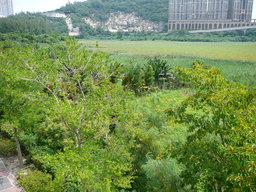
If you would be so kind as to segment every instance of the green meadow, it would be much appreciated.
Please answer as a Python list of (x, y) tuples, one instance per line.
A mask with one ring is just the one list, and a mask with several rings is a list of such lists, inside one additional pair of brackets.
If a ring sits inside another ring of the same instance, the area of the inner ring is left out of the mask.
[(193, 61), (199, 60), (210, 66), (214, 66), (221, 70), (223, 75), (229, 79), (235, 81), (251, 86), (256, 86), (256, 42), (182, 42), (160, 41), (98, 41), (84, 40), (82, 41), (89, 50), (105, 51), (113, 55), (119, 62), (126, 64), (146, 64), (149, 59), (156, 56), (160, 56), (166, 59), (173, 68), (180, 66), (188, 67), (192, 65)]
[[(161, 55), (167, 55), (193, 57), (207, 58), (216, 59), (228, 60), (251, 61), (256, 61), (256, 42), (182, 42), (160, 41), (98, 41), (99, 46), (98, 49), (108, 52), (121, 54), (142, 55), (148, 55), (152, 56)], [(81, 41), (88, 45), (89, 48), (96, 48), (96, 41)]]

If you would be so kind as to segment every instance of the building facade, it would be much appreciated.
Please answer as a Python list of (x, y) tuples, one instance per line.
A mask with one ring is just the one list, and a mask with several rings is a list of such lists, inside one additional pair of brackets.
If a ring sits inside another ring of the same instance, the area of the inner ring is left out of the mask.
[(253, 0), (169, 0), (169, 31), (176, 30), (191, 30), (189, 31), (198, 30), (202, 30), (219, 29), (235, 27), (247, 26), (254, 25), (251, 21), (252, 16)]
[(6, 17), (12, 15), (13, 15), (13, 4), (12, 0), (0, 0), (0, 17)]

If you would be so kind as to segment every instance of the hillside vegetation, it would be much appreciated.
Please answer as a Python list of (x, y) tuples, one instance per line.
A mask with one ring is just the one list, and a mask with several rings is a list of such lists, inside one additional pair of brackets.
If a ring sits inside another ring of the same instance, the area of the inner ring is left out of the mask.
[(112, 0), (89, 0), (85, 2), (77, 2), (73, 4), (69, 4), (59, 9), (59, 11), (68, 12), (76, 15), (80, 17), (94, 17), (96, 20), (101, 21), (107, 20), (110, 13), (121, 11), (120, 12), (130, 13), (134, 12), (138, 16), (142, 17), (143, 19), (152, 21), (157, 22), (166, 22), (167, 24), (168, 18), (168, 0)]
[(157, 25), (162, 22), (165, 26), (160, 30), (167, 32), (168, 14), (168, 0), (135, 0), (131, 1), (127, 0), (89, 0), (85, 2), (77, 2), (73, 4), (69, 4), (57, 10), (61, 12), (70, 13), (74, 26), (78, 26), (80, 29), (82, 38), (88, 38), (88, 36), (93, 36), (97, 35), (104, 36), (111, 36), (111, 33), (106, 30), (102, 29), (102, 27), (93, 28), (85, 22), (84, 17), (89, 18), (96, 22), (106, 22), (110, 18), (111, 14), (119, 12), (128, 14), (132, 12), (136, 16), (144, 20), (144, 21), (153, 22)]
[(55, 33), (60, 33), (64, 34), (67, 33), (67, 27), (64, 19), (54, 18), (47, 17), (40, 14), (25, 13), (21, 13), (14, 16), (12, 16), (5, 18), (0, 18), (0, 33), (8, 33), (12, 32), (21, 33), (26, 33), (36, 35), (50, 33), (57, 32)]

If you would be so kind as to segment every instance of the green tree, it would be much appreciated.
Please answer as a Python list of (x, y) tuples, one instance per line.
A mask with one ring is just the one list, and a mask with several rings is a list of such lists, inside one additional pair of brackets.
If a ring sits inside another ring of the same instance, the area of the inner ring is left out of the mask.
[(0, 71), (0, 110), (2, 114), (0, 130), (12, 133), (11, 135), (13, 136), (15, 141), (17, 150), (20, 167), (23, 167), (23, 160), (20, 142), (20, 133), (26, 129), (25, 125), (26, 123), (26, 115), (29, 115), (29, 111), (28, 109), (30, 105), (26, 96), (26, 91), (31, 90), (29, 86), (25, 84), (14, 76), (18, 73), (18, 68), (13, 64), (15, 63), (8, 61), (11, 60), (13, 52), (5, 54), (3, 54), (6, 43), (5, 45), (0, 47), (1, 58), (0, 63), (1, 70)]
[[(18, 86), (8, 91), (11, 86), (7, 83), (3, 84), (4, 88), (0, 93), (7, 94), (12, 93), (15, 97), (13, 107), (19, 108), (6, 117), (6, 121), (22, 123), (27, 114), (29, 121), (37, 125), (31, 128), (28, 124), (20, 126), (26, 128), (25, 134), (33, 133), (36, 137), (36, 149), (29, 148), (33, 161), (41, 170), (51, 172), (53, 177), (51, 191), (74, 191), (99, 190), (114, 191), (118, 189), (131, 188), (134, 173), (132, 163), (131, 149), (134, 141), (130, 135), (133, 131), (125, 102), (130, 97), (130, 93), (125, 91), (118, 80), (113, 81), (113, 76), (117, 77), (119, 64), (108, 55), (100, 52), (94, 53), (89, 52), (73, 38), (66, 40), (66, 45), (44, 48), (35, 48), (32, 44), (21, 47), (12, 45), (8, 48), (3, 48), (1, 54), (9, 63), (1, 62), (2, 66), (14, 81), (11, 85), (17, 81)], [(25, 183), (29, 191), (32, 184), (24, 178), (21, 182)], [(7, 103), (3, 102), (5, 115), (10, 107)], [(35, 114), (28, 114), (33, 110)], [(36, 115), (39, 110), (41, 115)]]
[(220, 71), (216, 69), (204, 69), (200, 64), (196, 64), (190, 69), (179, 68), (180, 75), (186, 80), (193, 85), (195, 89), (195, 93), (191, 96), (178, 108), (170, 111), (170, 114), (176, 117), (178, 122), (185, 123), (189, 126), (189, 135), (186, 142), (177, 146), (173, 145), (171, 149), (172, 153), (186, 168), (182, 175), (186, 184), (191, 184), (194, 191), (255, 191), (256, 187), (255, 166), (255, 144), (256, 135), (254, 130), (256, 121), (255, 111), (256, 107), (255, 96), (255, 88), (249, 88), (237, 83), (231, 83), (220, 75)]

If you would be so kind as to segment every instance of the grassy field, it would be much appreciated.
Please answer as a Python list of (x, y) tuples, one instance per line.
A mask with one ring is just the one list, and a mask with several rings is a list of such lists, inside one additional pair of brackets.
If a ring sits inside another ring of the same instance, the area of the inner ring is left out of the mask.
[(98, 41), (99, 46), (97, 49), (95, 41), (87, 41), (83, 40), (82, 42), (91, 50), (97, 50), (111, 53), (117, 60), (124, 64), (146, 64), (149, 59), (155, 56), (160, 56), (167, 60), (170, 65), (174, 68), (177, 66), (190, 67), (195, 60), (202, 60), (205, 64), (217, 67), (223, 71), (222, 74), (227, 78), (231, 80), (240, 82), (249, 86), (256, 86), (256, 43), (250, 42), (241, 43), (235, 42), (224, 42), (220, 43), (212, 42), (178, 42), (156, 41)]
[[(98, 50), (114, 53), (125, 54), (149, 55), (153, 56), (158, 55), (167, 55), (180, 56), (193, 57), (206, 58), (228, 60), (251, 61), (256, 61), (256, 42), (181, 42), (159, 41), (98, 41), (99, 45)], [(96, 49), (96, 41), (81, 41), (86, 44), (89, 48)]]

